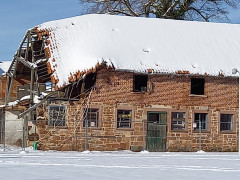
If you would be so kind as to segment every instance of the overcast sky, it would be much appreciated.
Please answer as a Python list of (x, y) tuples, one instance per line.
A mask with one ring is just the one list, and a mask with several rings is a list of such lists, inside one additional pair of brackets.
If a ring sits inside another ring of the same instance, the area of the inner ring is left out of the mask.
[[(0, 5), (0, 61), (5, 60), (11, 60), (21, 41), (25, 33), (28, 29), (33, 27), (44, 22), (59, 19), (80, 15), (82, 7), (79, 5), (78, 0), (1, 0)], [(229, 16), (231, 23), (236, 23), (240, 24), (240, 9), (232, 11)]]

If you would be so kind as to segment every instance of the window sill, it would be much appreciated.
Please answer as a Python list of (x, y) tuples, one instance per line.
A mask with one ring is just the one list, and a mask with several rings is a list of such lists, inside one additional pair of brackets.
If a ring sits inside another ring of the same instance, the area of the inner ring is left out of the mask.
[(206, 95), (202, 95), (190, 94), (189, 97), (200, 97), (207, 98), (207, 96)]
[(54, 129), (54, 128), (57, 129), (68, 129), (68, 126), (51, 126), (47, 125), (47, 128), (51, 129), (49, 128)]
[[(201, 130), (201, 133), (210, 133), (210, 131), (208, 130)], [(199, 133), (199, 130), (193, 130), (193, 133)]]
[(131, 128), (116, 128), (117, 130), (128, 131), (133, 131), (135, 129)]
[[(102, 130), (102, 128), (100, 127), (88, 127), (87, 129), (96, 130)], [(86, 129), (86, 128), (87, 127), (83, 127), (83, 129)]]
[(236, 134), (236, 132), (234, 131), (227, 130), (225, 131), (220, 131), (220, 134)]
[(132, 91), (132, 93), (140, 94), (147, 93), (147, 91)]
[(171, 130), (172, 133), (187, 133), (189, 131), (184, 129), (183, 130), (179, 130), (175, 129), (177, 130)]

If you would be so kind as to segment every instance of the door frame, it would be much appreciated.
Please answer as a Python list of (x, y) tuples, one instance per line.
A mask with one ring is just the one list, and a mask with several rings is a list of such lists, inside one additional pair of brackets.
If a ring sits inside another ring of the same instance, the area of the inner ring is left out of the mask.
[[(148, 143), (152, 141), (149, 141), (148, 137), (148, 133), (150, 132), (148, 128), (149, 128), (149, 123), (148, 118), (149, 120), (149, 114), (153, 113), (161, 115), (159, 114), (166, 114), (166, 116), (165, 123), (161, 123), (160, 121), (156, 124), (158, 124), (160, 129), (159, 128), (159, 132), (161, 132), (161, 128), (165, 126), (165, 133), (162, 138), (161, 133), (159, 135), (161, 136), (155, 136), (157, 137), (152, 139), (153, 143), (154, 141), (158, 143), (159, 143), (159, 142), (163, 145), (161, 146), (160, 146), (159, 151), (161, 151), (160, 149), (163, 149), (163, 152), (166, 152), (167, 148), (167, 139), (168, 123), (168, 118), (169, 112), (165, 110), (158, 111), (154, 111), (152, 108), (151, 110), (147, 110), (146, 112), (147, 118), (146, 117), (147, 129), (146, 140), (146, 144), (148, 147)], [(164, 141), (166, 141), (162, 144), (161, 142)], [(149, 150), (150, 150), (147, 146), (146, 148)], [(155, 123), (152, 123), (150, 124), (154, 124)], [(159, 116), (159, 121), (160, 119), (160, 118)], [(154, 134), (154, 129), (153, 132)]]

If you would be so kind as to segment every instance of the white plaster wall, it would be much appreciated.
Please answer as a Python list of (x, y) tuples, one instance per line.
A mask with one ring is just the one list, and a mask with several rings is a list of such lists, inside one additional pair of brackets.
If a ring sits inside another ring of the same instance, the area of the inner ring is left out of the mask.
[(20, 111), (6, 110), (5, 111), (5, 138), (6, 144), (17, 145), (21, 145), (22, 137), (22, 118), (18, 119), (18, 115), (20, 114)]

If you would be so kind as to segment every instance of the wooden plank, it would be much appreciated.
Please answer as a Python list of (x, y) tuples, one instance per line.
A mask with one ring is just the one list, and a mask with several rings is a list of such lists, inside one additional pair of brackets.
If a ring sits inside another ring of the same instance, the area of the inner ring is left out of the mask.
[(59, 92), (55, 91), (51, 93), (44, 97), (44, 99), (40, 102), (36, 104), (35, 104), (27, 109), (27, 110), (20, 114), (19, 113), (19, 118), (22, 118), (23, 116), (37, 108), (37, 107), (41, 105), (48, 100), (48, 98), (58, 93)]
[(16, 59), (15, 69), (14, 67), (13, 78), (12, 76), (11, 81), (9, 86), (8, 88), (8, 83), (6, 87), (7, 89), (7, 95), (5, 100), (5, 104), (6, 106), (9, 101), (12, 90), (12, 88), (14, 80), (16, 73), (16, 71), (18, 62)]
[[(35, 69), (31, 69), (31, 75), (30, 90), (30, 107), (32, 107), (34, 103), (33, 101), (34, 97), (34, 92), (33, 94), (34, 89), (35, 73)], [(31, 41), (31, 45), (32, 57), (32, 63), (35, 63), (34, 55), (33, 42), (34, 41)], [(30, 111), (29, 114), (30, 119), (34, 119), (32, 118), (33, 116), (32, 111)], [(31, 38), (30, 33), (28, 33), (28, 39), (29, 39)]]
[(6, 106), (8, 102), (7, 98), (9, 91), (9, 75), (7, 74), (6, 88), (5, 93), (5, 106)]
[(16, 59), (24, 65), (31, 69), (34, 69), (32, 70), (36, 69), (36, 66), (33, 66), (33, 64), (31, 64), (23, 58), (19, 57), (15, 57), (15, 59)]

